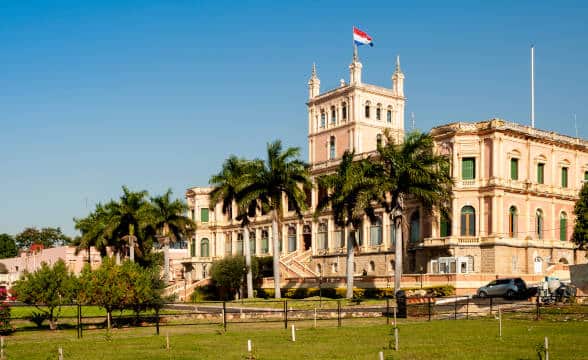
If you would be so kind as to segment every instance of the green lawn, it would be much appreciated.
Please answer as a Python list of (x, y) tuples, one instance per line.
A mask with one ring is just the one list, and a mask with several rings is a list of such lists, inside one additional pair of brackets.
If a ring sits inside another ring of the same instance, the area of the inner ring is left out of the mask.
[[(290, 329), (286, 330), (281, 324), (230, 324), (227, 334), (218, 326), (162, 327), (160, 336), (154, 336), (154, 328), (132, 328), (113, 330), (109, 337), (104, 330), (85, 331), (83, 340), (76, 340), (75, 331), (68, 330), (35, 332), (18, 332), (5, 338), (7, 359), (57, 359), (58, 347), (63, 347), (64, 359), (245, 359), (247, 354), (246, 348), (248, 338), (253, 342), (255, 359), (378, 359), (378, 351), (383, 351), (388, 359), (537, 359), (536, 348), (547, 335), (550, 341), (550, 359), (588, 359), (588, 322), (581, 321), (569, 322), (503, 320), (503, 337), (498, 339), (498, 321), (491, 319), (399, 323), (400, 335), (400, 351), (396, 352), (388, 348), (391, 337), (391, 327), (382, 324), (382, 319), (345, 320), (342, 328), (335, 327), (333, 322), (319, 323), (319, 327), (314, 329), (311, 322), (297, 323), (297, 342), (291, 342)], [(165, 350), (166, 334), (169, 334), (171, 350)]]

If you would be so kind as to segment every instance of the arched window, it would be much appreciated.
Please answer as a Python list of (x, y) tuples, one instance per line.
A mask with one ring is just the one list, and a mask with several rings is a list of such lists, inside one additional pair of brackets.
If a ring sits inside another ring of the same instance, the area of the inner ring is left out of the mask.
[(392, 121), (392, 112), (389, 108), (387, 111), (387, 123), (391, 123)]
[(537, 209), (536, 214), (536, 222), (535, 226), (537, 239), (543, 239), (543, 235), (544, 221), (543, 213), (541, 209)]
[(335, 124), (336, 122), (336, 110), (335, 106), (331, 106), (331, 124)]
[(321, 264), (317, 264), (316, 267), (316, 272), (320, 275), (318, 276), (322, 276), (322, 268)]
[(511, 206), (509, 209), (508, 226), (508, 233), (510, 238), (516, 238), (517, 236), (517, 220), (518, 222), (517, 210), (515, 206)]
[(296, 232), (296, 228), (295, 226), (292, 226), (288, 227), (288, 252), (292, 252), (296, 251), (296, 237), (297, 239)]
[(377, 148), (380, 148), (382, 145), (382, 136), (381, 134), (377, 134), (376, 141), (377, 139)]
[(461, 211), (461, 236), (475, 236), (475, 209), (471, 206), (464, 206)]
[(442, 214), (440, 218), (440, 236), (442, 237), (446, 237), (451, 236), (451, 222), (447, 214)]
[(418, 210), (417, 210), (412, 213), (412, 214), (410, 218), (410, 240), (413, 244), (414, 243), (420, 240), (420, 215)]
[(370, 245), (376, 246), (382, 244), (382, 220), (380, 216), (379, 216), (371, 223), (370, 232)]
[(379, 103), (376, 109), (376, 120), (381, 120), (381, 106)]
[(366, 118), (370, 118), (370, 104), (368, 103), (366, 103), (365, 108), (365, 116)]
[(190, 255), (191, 257), (195, 257), (196, 255), (196, 240), (194, 239), (192, 239), (190, 249)]
[(338, 264), (337, 262), (333, 262), (331, 268), (331, 272), (334, 274), (338, 273)]
[(567, 214), (564, 212), (563, 211), (560, 215), (560, 240), (563, 241), (567, 241)]
[(249, 235), (250, 245), (250, 251), (251, 255), (255, 255), (256, 253), (256, 234), (255, 230), (251, 230)]
[(335, 159), (336, 153), (336, 141), (335, 136), (330, 136), (329, 145), (329, 159)]
[(261, 249), (262, 253), (267, 254), (269, 251), (269, 234), (268, 230), (265, 230), (265, 229), (261, 231)]
[(327, 223), (320, 223), (318, 226), (317, 243), (318, 241), (318, 249), (327, 249), (328, 239), (328, 227)]
[(323, 109), (321, 112), (320, 125), (320, 127), (323, 128), (326, 126), (326, 115)]
[(344, 101), (342, 104), (341, 110), (342, 120), (346, 120), (347, 118), (347, 105)]
[(203, 257), (208, 257), (210, 256), (209, 249), (209, 239), (207, 238), (202, 238), (200, 242), (200, 256)]
[(370, 261), (369, 264), (369, 271), (373, 273), (374, 271), (375, 273), (375, 263), (374, 261)]

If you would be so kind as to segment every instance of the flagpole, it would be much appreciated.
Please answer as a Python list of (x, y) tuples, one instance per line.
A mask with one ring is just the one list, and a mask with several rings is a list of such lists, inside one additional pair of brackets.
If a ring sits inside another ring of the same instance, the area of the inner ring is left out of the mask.
[(534, 45), (532, 45), (531, 48), (531, 115), (530, 113), (531, 119), (531, 127), (534, 128), (535, 126), (535, 104), (534, 73)]
[(358, 49), (357, 44), (356, 44), (353, 36), (355, 31), (355, 27), (352, 27), (352, 35), (353, 53), (353, 60), (354, 62), (358, 60)]

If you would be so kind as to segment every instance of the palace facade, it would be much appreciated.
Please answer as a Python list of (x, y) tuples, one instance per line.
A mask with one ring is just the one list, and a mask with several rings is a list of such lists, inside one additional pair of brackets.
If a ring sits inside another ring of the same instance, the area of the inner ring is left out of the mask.
[[(497, 119), (471, 123), (459, 122), (436, 127), (431, 130), (438, 151), (449, 156), (454, 184), (450, 218), (444, 218), (436, 213), (425, 213), (418, 203), (408, 202), (406, 217), (408, 222), (403, 235), (408, 245), (404, 265), (403, 285), (452, 283), (459, 288), (471, 289), (497, 276), (523, 276), (531, 282), (552, 274), (565, 277), (567, 264), (586, 263), (586, 252), (577, 250), (571, 241), (574, 219), (573, 208), (583, 182), (588, 179), (588, 141)], [(314, 65), (308, 85), (308, 155), (312, 179), (336, 169), (344, 150), (354, 150), (358, 158), (374, 154), (386, 129), (400, 142), (404, 136), (404, 78), (398, 57), (389, 88), (362, 83), (362, 65), (355, 54), (350, 67), (350, 82), (341, 81), (339, 87), (320, 93), (320, 82)], [(336, 227), (329, 213), (314, 219), (313, 210), (325, 190), (315, 187), (307, 190), (308, 210), (300, 220), (289, 208), (284, 209), (281, 237), (281, 268), (284, 286), (310, 286), (318, 280), (338, 286), (345, 281), (346, 251), (342, 229)], [(206, 278), (213, 259), (243, 253), (242, 229), (231, 213), (224, 216), (219, 205), (211, 206), (209, 199), (210, 187), (195, 187), (187, 190), (186, 195), (191, 217), (197, 222), (197, 233), (189, 243), (189, 257), (183, 260), (189, 282)], [(389, 286), (394, 272), (394, 234), (389, 216), (381, 211), (376, 222), (366, 218), (358, 232), (360, 251), (355, 257), (356, 286)], [(271, 220), (267, 214), (258, 213), (252, 221), (250, 238), (252, 255), (272, 255)]]

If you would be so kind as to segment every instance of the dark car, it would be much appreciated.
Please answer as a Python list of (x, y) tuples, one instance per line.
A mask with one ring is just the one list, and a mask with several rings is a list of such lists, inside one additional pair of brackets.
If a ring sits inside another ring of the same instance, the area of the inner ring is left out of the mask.
[(486, 285), (479, 288), (477, 292), (477, 296), (482, 298), (489, 297), (502, 297), (506, 298), (523, 297), (527, 296), (527, 287), (524, 281), (520, 278), (507, 278), (503, 279), (498, 279), (491, 282)]

